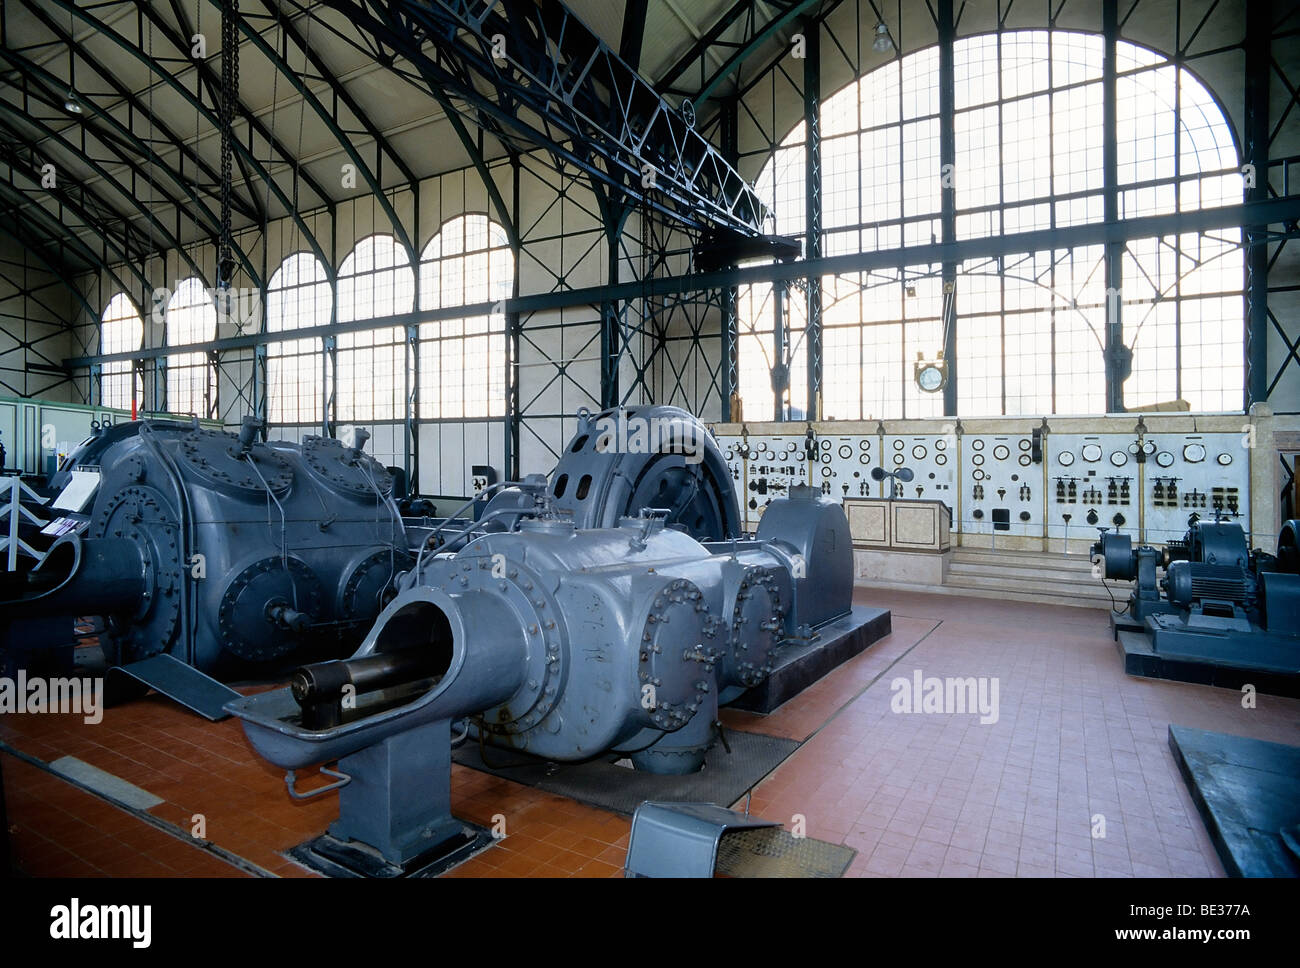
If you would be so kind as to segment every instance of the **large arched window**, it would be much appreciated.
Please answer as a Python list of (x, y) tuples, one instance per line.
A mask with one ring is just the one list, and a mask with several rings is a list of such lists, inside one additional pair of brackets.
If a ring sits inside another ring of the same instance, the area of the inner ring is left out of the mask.
[[(942, 414), (942, 396), (917, 390), (912, 373), (918, 353), (930, 358), (943, 348), (944, 299), (951, 297), (956, 327), (958, 413), (974, 415), (1101, 412), (1105, 407), (1103, 347), (1108, 300), (1118, 305), (1134, 368), (1124, 388), (1127, 406), (1184, 399), (1197, 411), (1241, 409), (1244, 377), (1241, 238), (1238, 230), (1126, 242), (1120, 292), (1107, 294), (1101, 246), (1068, 245), (1068, 229), (1104, 219), (1102, 40), (1094, 35), (1063, 31), (1013, 31), (961, 39), (954, 44), (956, 165), (941, 169), (938, 48), (917, 51), (871, 72), (824, 101), (820, 113), (824, 250), (827, 255), (862, 252), (900, 253), (892, 268), (823, 279), (823, 416), (842, 419), (925, 417)], [(1118, 206), (1120, 220), (1241, 201), (1243, 184), (1231, 130), (1213, 97), (1190, 71), (1145, 48), (1120, 41), (1117, 59)], [(908, 264), (906, 249), (940, 240), (944, 179), (954, 185), (956, 239), (968, 240), (1036, 230), (1061, 231), (1062, 247), (968, 261), (957, 266), (952, 295), (945, 294), (939, 264)], [(755, 287), (740, 294), (740, 388), (749, 420), (771, 413), (771, 289)], [(774, 208), (776, 233), (799, 236), (804, 233), (805, 133), (802, 122), (774, 150), (755, 183)], [(792, 408), (802, 409), (803, 296), (791, 292)]]
[[(273, 423), (283, 425), (308, 425), (320, 423), (322, 410), (322, 341), (317, 338), (288, 339), (268, 344), (267, 356), (267, 386), (269, 419)], [(331, 317), (332, 293), (324, 267), (313, 254), (300, 252), (287, 257), (272, 276), (268, 286), (266, 314), (268, 332), (286, 332), (327, 325)]]
[[(139, 349), (143, 339), (143, 321), (139, 312), (125, 293), (119, 293), (111, 299), (102, 314), (100, 332), (100, 353), (115, 354)], [(143, 395), (142, 383), (131, 361), (103, 363), (101, 372), (100, 401), (103, 406), (130, 410), (133, 400), (140, 401)]]
[[(336, 399), (337, 418), (341, 422), (403, 419), (404, 405), (406, 358), (403, 327), (382, 326), (358, 332), (341, 334), (338, 339)], [(406, 252), (393, 236), (375, 234), (360, 241), (343, 261), (338, 274), (338, 318), (340, 323), (388, 316), (413, 311), (416, 279)]]
[[(505, 380), (505, 314), (493, 311), (488, 314), (420, 324), (420, 416), (424, 418), (472, 418), (504, 416), (506, 403)], [(428, 243), (420, 260), (420, 309), (430, 310), (484, 303), (496, 304), (512, 296), (515, 261), (504, 229), (483, 215), (471, 214), (448, 220)]]
[[(170, 355), (167, 359), (167, 410), (172, 413), (193, 414), (203, 417), (216, 416), (216, 371), (202, 352)], [(165, 319), (168, 345), (182, 345), (215, 340), (217, 324), (216, 308), (211, 295), (200, 279), (191, 277), (180, 282), (167, 302)]]

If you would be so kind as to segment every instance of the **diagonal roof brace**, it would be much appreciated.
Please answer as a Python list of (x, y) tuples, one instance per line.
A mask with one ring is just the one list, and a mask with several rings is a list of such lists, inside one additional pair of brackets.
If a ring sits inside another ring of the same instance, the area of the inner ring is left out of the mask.
[[(382, 6), (408, 23), (410, 37), (405, 39), (417, 57), (426, 43), (439, 50), (441, 63), (457, 62), (458, 88), (447, 93), (478, 102), (486, 85), (494, 89), (496, 101), (515, 131), (541, 145), (554, 139), (544, 130), (547, 123), (562, 131), (569, 140), (591, 150), (606, 167), (605, 175), (617, 175), (632, 197), (643, 191), (653, 193), (681, 223), (695, 227), (725, 226), (746, 236), (761, 235), (767, 211), (755, 191), (691, 125), (559, 0), (505, 4), (489, 0), (391, 0)], [(356, 11), (356, 0), (323, 0), (328, 5), (347, 13)], [(647, 164), (653, 168), (651, 186), (644, 185)]]

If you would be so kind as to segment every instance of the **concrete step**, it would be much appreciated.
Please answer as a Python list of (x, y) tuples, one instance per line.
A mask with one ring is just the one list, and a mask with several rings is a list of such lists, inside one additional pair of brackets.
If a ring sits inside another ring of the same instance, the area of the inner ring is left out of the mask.
[[(1021, 594), (1036, 594), (1049, 601), (1059, 597), (1085, 598), (1109, 603), (1110, 598), (1099, 580), (1092, 580), (1087, 583), (1059, 582), (1048, 580), (1033, 580), (991, 575), (950, 575), (945, 585), (953, 587), (997, 591), (1014, 591)], [(1126, 598), (1128, 593), (1127, 585), (1123, 594)], [(1112, 588), (1111, 594), (1115, 594), (1117, 589)]]
[[(1048, 595), (1042, 593), (1021, 591), (1010, 585), (1001, 589), (971, 587), (949, 584), (938, 586), (896, 582), (871, 581), (865, 584), (872, 588), (892, 589), (958, 596), (1026, 602), (1080, 608), (1109, 609), (1111, 605), (1109, 598), (1103, 598), (1083, 597), (1058, 591)], [(1116, 605), (1121, 607), (1128, 594), (1126, 589), (1123, 596), (1116, 594)]]
[(1097, 579), (1092, 576), (1091, 566), (1082, 569), (1066, 567), (1057, 569), (1046, 564), (991, 564), (954, 559), (950, 565), (950, 575), (960, 575), (1001, 577), (1010, 580), (1046, 580), (1073, 583), (1095, 584)]
[(1091, 563), (1089, 555), (1079, 554), (1066, 555), (1037, 552), (995, 551), (975, 549), (953, 549), (952, 564), (965, 564), (992, 567), (1036, 568), (1054, 571), (1091, 573)]
[(1118, 606), (1127, 599), (1132, 586), (1124, 582), (1107, 582), (1111, 592), (1092, 573), (1092, 565), (1088, 555), (1051, 553), (993, 549), (955, 548), (951, 557), (948, 576), (943, 586), (932, 586), (902, 582), (871, 582), (871, 586), (922, 591), (1087, 608), (1110, 608), (1113, 600)]

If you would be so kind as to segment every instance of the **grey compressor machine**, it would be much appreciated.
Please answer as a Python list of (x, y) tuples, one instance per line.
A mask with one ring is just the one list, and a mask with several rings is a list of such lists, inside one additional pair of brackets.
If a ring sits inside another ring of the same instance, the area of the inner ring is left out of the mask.
[(333, 438), (309, 436), (301, 443), (260, 441), (261, 422), (247, 416), (238, 435), (170, 422), (127, 424), (96, 448), (97, 469), (87, 474), (86, 493), (77, 497), (68, 482), (50, 511), (68, 532), (55, 540), (14, 597), (0, 603), (0, 624), (8, 623), (10, 637), (22, 637), (24, 626), (51, 617), (62, 622), (68, 633), (49, 637), (56, 644), (70, 639), (74, 616), (104, 615), (105, 626), (100, 638), (109, 663), (124, 665), (166, 654), (206, 672), (244, 670), (306, 654), (348, 654), (379, 614), (385, 593), (397, 573), (410, 567), (403, 524), (393, 501), (390, 472), (362, 450), (370, 434), (360, 429), (351, 447)]
[(580, 530), (543, 485), (531, 485), (536, 511), (508, 532), (482, 534), (454, 553), (425, 555), (398, 582), (398, 590), (351, 659), (307, 665), (294, 675), (291, 686), (228, 703), (260, 755), (288, 771), (338, 760), (341, 815), (330, 831), (337, 840), (367, 843), (393, 864), (404, 864), (457, 836), (462, 827), (449, 811), (452, 731), (554, 761), (582, 761), (613, 750), (647, 773), (676, 774), (698, 771), (716, 734), (718, 707), (765, 680), (784, 644), (814, 639), (819, 629), (851, 611), (852, 551), (847, 522), (841, 507), (804, 486), (771, 503), (753, 539), (702, 542), (665, 523), (653, 509), (613, 526)]

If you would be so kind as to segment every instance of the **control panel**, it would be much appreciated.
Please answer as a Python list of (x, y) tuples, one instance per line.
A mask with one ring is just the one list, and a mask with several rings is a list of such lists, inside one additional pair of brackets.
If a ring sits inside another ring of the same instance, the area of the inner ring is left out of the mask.
[(888, 494), (886, 489), (892, 484), (895, 489), (893, 496), (914, 499), (943, 501), (955, 514), (957, 495), (957, 435), (925, 434), (887, 435), (882, 438), (885, 470), (896, 472), (905, 467), (913, 472), (912, 480), (905, 483), (894, 480), (881, 481), (881, 494)]
[[(953, 512), (953, 530), (970, 534), (1039, 537), (1069, 541), (1068, 549), (1083, 552), (1101, 527), (1132, 533), (1137, 541), (1160, 544), (1183, 537), (1193, 513), (1211, 521), (1217, 513), (1249, 526), (1249, 439), (1247, 434), (1222, 432), (1186, 433), (1052, 433), (901, 433), (814, 434), (810, 452), (806, 425), (791, 425), (791, 433), (774, 435), (721, 435), (717, 437), (742, 504), (742, 517), (747, 531), (753, 532), (766, 506), (798, 484), (810, 484), (830, 498), (888, 497), (944, 501)], [(877, 479), (872, 471), (899, 475)]]
[(1145, 439), (1148, 456), (1144, 466), (1145, 527), (1142, 539), (1153, 544), (1181, 538), (1188, 528), (1190, 515), (1196, 514), (1202, 519), (1213, 520), (1217, 512), (1228, 520), (1238, 520), (1249, 516), (1249, 453), (1247, 435), (1234, 433), (1148, 434)]
[(1043, 524), (1042, 474), (1040, 465), (1033, 461), (1033, 437), (1029, 434), (968, 434), (962, 438), (962, 511), (959, 529), (965, 533), (1041, 536)]
[(1097, 528), (1104, 527), (1132, 532), (1138, 527), (1140, 495), (1137, 434), (1050, 434), (1048, 440), (1047, 501), (1048, 538), (1077, 539), (1086, 542), (1096, 540)]
[[(808, 458), (804, 434), (792, 435), (757, 435), (745, 437), (719, 436), (718, 441), (741, 503), (741, 517), (747, 532), (755, 530), (763, 511), (773, 498), (787, 496), (791, 486), (808, 483)], [(820, 476), (814, 466), (814, 477)]]

